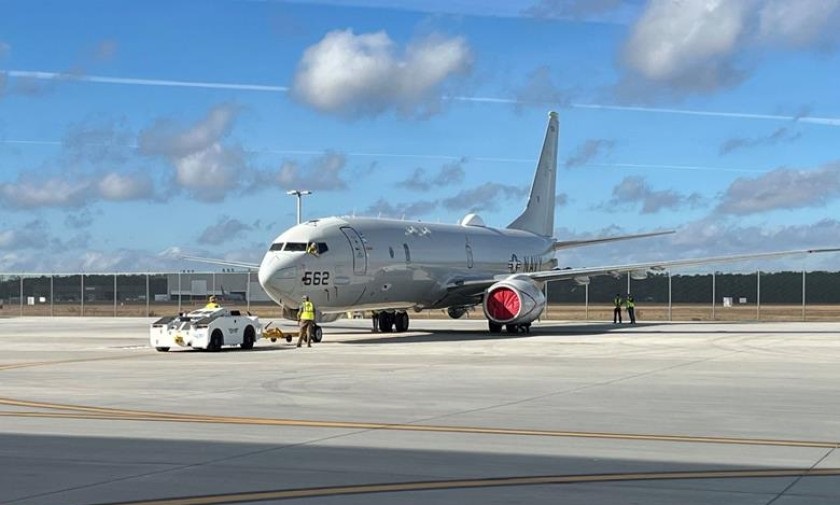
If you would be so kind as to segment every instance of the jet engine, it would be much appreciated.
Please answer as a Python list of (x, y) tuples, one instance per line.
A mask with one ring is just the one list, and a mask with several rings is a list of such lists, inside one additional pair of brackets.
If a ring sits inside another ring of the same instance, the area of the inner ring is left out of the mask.
[(630, 272), (630, 277), (634, 280), (645, 280), (648, 276), (648, 271), (644, 269), (639, 269), (641, 270), (634, 270)]
[(486, 291), (483, 302), (484, 313), (488, 320), (498, 324), (524, 324), (531, 323), (539, 317), (546, 305), (546, 299), (541, 289), (527, 276), (522, 275), (510, 277), (494, 284)]

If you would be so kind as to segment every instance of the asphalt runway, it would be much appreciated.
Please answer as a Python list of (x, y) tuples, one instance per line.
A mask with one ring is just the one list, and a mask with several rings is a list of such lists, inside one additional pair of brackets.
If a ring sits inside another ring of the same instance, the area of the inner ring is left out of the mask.
[(324, 342), (301, 350), (283, 341), (260, 341), (252, 352), (230, 348), (217, 353), (186, 350), (160, 353), (148, 348), (148, 318), (0, 318), (0, 504), (224, 504), (235, 503), (418, 504), (507, 503), (550, 504), (838, 504), (840, 494), (840, 323), (642, 323), (634, 326), (576, 322), (536, 324), (532, 334), (489, 336), (485, 321), (413, 320), (411, 332), (401, 335), (370, 334), (368, 321), (341, 321), (324, 326)]

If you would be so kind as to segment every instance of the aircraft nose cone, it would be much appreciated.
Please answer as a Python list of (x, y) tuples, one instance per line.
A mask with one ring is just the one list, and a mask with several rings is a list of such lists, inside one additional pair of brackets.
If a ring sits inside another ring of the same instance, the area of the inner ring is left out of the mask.
[(283, 298), (293, 296), (294, 286), (295, 266), (271, 253), (268, 253), (264, 258), (258, 271), (258, 279), (260, 284), (267, 294), (277, 303), (282, 303)]

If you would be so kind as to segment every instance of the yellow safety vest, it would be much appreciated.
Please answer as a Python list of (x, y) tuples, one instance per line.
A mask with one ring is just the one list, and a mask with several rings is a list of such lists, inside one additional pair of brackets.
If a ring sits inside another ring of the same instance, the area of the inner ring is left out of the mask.
[(628, 298), (626, 304), (627, 308), (634, 308), (635, 304), (634, 305), (634, 301), (632, 298)]
[(619, 297), (615, 297), (614, 302), (614, 306), (617, 307), (617, 308), (622, 306), (622, 299)]
[(315, 320), (315, 312), (314, 305), (309, 301), (304, 301), (300, 308), (300, 320)]

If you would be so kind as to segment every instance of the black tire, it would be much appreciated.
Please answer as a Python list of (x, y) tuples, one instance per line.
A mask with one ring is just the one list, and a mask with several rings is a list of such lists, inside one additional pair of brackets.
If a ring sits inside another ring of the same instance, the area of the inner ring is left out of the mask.
[(395, 331), (400, 333), (408, 330), (410, 318), (407, 312), (397, 312), (395, 315)]
[(492, 334), (497, 334), (501, 333), (502, 329), (502, 324), (497, 323), (490, 321), (488, 321), (488, 325), (489, 331)]
[(378, 315), (378, 321), (380, 332), (389, 333), (393, 331), (394, 319), (393, 314), (387, 312), (383, 312)]
[[(292, 342), (292, 336), (290, 335), (286, 335), (285, 338), (286, 341), (288, 342)], [(272, 339), (272, 341), (275, 341), (277, 339)]]
[(170, 347), (155, 347), (155, 350), (159, 352), (168, 352), (170, 349)]
[(513, 334), (520, 333), (522, 327), (518, 324), (507, 324), (506, 327), (507, 332)]
[(317, 325), (315, 325), (315, 326), (311, 333), (310, 337), (313, 343), (319, 343), (322, 341), (323, 335), (323, 331), (321, 327)]
[(224, 340), (222, 330), (217, 329), (212, 332), (210, 339), (210, 342), (208, 343), (207, 350), (212, 352), (216, 352), (220, 351), (224, 343)]
[(256, 339), (255, 329), (251, 326), (247, 326), (244, 333), (243, 341), (240, 345), (241, 349), (248, 350), (253, 349)]

